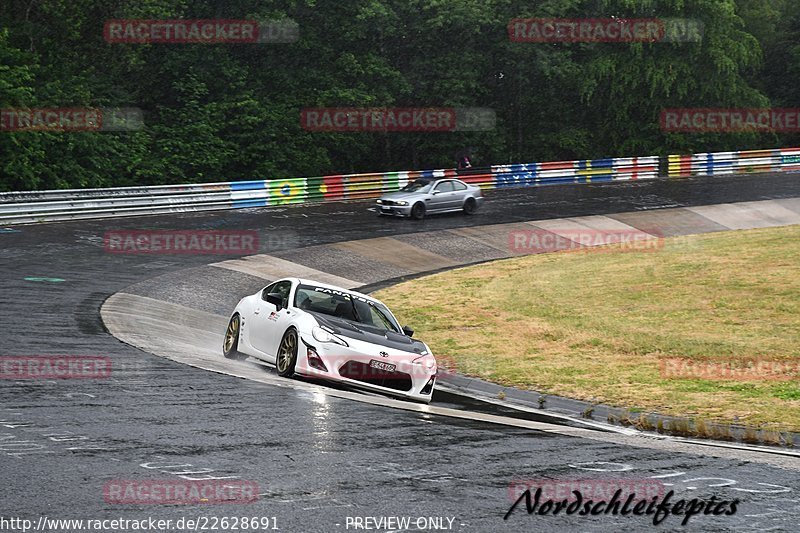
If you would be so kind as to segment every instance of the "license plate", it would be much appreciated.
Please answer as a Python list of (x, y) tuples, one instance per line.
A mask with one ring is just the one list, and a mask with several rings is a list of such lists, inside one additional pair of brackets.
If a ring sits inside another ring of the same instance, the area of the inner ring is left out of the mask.
[(391, 207), (383, 206), (380, 208), (384, 211), (391, 211), (392, 209)]
[(391, 372), (395, 371), (396, 365), (383, 362), (384, 361), (372, 360), (370, 362), (370, 367), (376, 369)]

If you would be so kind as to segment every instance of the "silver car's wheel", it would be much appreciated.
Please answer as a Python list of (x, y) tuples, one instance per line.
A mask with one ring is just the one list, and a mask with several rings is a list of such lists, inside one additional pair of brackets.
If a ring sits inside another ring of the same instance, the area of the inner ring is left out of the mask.
[(276, 359), (276, 366), (278, 374), (283, 377), (291, 377), (294, 373), (297, 358), (298, 346), (298, 338), (296, 330), (290, 328), (285, 333), (280, 343)]
[(418, 202), (414, 204), (411, 210), (411, 217), (417, 220), (422, 220), (425, 216), (425, 210), (426, 212), (425, 206), (422, 202)]
[(223, 345), (223, 354), (225, 358), (232, 359), (237, 359), (241, 358), (241, 355), (238, 351), (238, 343), (241, 323), (239, 314), (234, 314), (230, 320), (225, 335)]
[(464, 202), (463, 210), (466, 214), (470, 215), (474, 214), (477, 210), (478, 206), (477, 205), (477, 201), (471, 197), (466, 199), (465, 204)]

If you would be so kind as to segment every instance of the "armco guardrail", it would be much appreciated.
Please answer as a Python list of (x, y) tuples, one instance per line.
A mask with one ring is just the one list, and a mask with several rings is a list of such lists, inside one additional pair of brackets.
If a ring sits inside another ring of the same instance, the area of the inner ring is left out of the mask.
[(659, 160), (657, 156), (644, 157), (502, 165), (458, 171), (451, 169), (393, 172), (217, 183), (98, 189), (33, 191), (0, 193), (0, 224), (14, 224), (197, 211), (275, 206), (288, 204), (370, 198), (401, 188), (407, 183), (421, 177), (456, 177), (485, 189), (540, 186), (552, 184), (580, 183), (653, 178), (658, 176)]
[[(0, 223), (4, 225), (67, 220), (273, 206), (311, 202), (370, 198), (399, 188), (420, 177), (457, 177), (486, 189), (656, 178), (658, 173), (660, 159), (656, 156), (502, 165), (459, 171), (450, 169), (341, 175), (317, 177), (119, 188), (36, 191), (0, 193)], [(669, 155), (666, 163), (668, 177), (704, 176), (762, 172), (800, 172), (800, 147), (768, 150), (707, 153), (688, 155)]]
[(729, 152), (703, 153), (688, 155), (668, 155), (668, 177), (679, 177), (723, 175), (749, 173), (774, 172), (795, 172), (800, 171), (800, 148), (785, 148), (779, 149)]

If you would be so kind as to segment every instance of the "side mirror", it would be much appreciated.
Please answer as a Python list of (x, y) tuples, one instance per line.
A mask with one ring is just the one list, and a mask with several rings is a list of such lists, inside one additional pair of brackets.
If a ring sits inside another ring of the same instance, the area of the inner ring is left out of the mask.
[(402, 330), (405, 335), (409, 337), (412, 337), (414, 333), (414, 330), (409, 326), (403, 326)]
[(434, 195), (436, 195), (440, 194), (441, 191), (439, 190), (435, 190), (431, 193)]
[(283, 296), (278, 293), (268, 293), (266, 299), (266, 301), (276, 306), (277, 310), (281, 310), (283, 302)]

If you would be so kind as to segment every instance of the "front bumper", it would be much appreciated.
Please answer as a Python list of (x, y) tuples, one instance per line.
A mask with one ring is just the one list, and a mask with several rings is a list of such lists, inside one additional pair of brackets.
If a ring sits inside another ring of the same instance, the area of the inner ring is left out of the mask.
[(354, 349), (334, 344), (322, 344), (312, 339), (304, 338), (299, 348), (295, 372), (305, 376), (334, 381), (358, 388), (372, 391), (396, 397), (427, 403), (431, 401), (436, 378), (437, 369), (435, 363), (430, 367), (425, 364), (414, 363), (413, 360), (421, 357), (417, 354), (401, 354), (386, 356), (379, 355), (379, 347), (375, 348), (376, 354), (371, 354), (369, 349)]
[(376, 211), (381, 214), (387, 215), (402, 216), (409, 217), (411, 214), (412, 205), (405, 206), (376, 204)]

